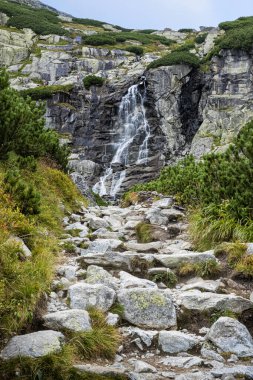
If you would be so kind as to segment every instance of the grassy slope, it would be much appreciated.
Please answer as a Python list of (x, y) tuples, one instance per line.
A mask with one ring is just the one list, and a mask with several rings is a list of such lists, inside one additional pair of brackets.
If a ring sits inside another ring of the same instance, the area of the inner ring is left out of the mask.
[[(3, 190), (3, 179), (5, 172), (5, 167), (1, 163), (0, 170), (0, 273), (0, 336), (3, 338), (19, 332), (27, 323), (31, 321), (38, 302), (44, 292), (48, 291), (54, 272), (54, 267), (59, 249), (58, 240), (63, 231), (61, 221), (64, 214), (62, 203), (68, 211), (75, 211), (81, 201), (85, 204), (86, 200), (81, 196), (75, 186), (67, 176), (59, 170), (50, 168), (46, 164), (40, 162), (37, 171), (33, 173), (29, 172), (23, 174), (36, 188), (41, 194), (41, 213), (33, 217), (25, 217), (18, 209), (14, 201)], [(20, 260), (20, 249), (18, 245), (7, 240), (13, 235), (22, 238), (33, 253), (31, 260)]]

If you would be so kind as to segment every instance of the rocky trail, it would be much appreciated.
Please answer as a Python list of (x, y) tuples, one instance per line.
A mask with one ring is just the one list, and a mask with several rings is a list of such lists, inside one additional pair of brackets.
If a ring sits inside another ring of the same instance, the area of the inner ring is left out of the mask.
[[(62, 241), (63, 247), (58, 268), (47, 303), (47, 310), (43, 318), (43, 326), (40, 331), (12, 338), (1, 354), (2, 358), (11, 358), (16, 355), (37, 357), (45, 355), (49, 347), (57, 350), (65, 343), (63, 334), (66, 329), (77, 331), (87, 331), (92, 328), (88, 310), (92, 307), (103, 310), (107, 315), (107, 324), (117, 325), (123, 339), (114, 361), (97, 360), (76, 364), (77, 370), (113, 376), (124, 373), (130, 380), (156, 380), (165, 379), (188, 380), (211, 380), (216, 378), (231, 380), (240, 378), (253, 379), (253, 340), (251, 334), (253, 304), (250, 300), (250, 289), (225, 276), (210, 280), (197, 277), (179, 279), (178, 283), (174, 284), (175, 274), (183, 263), (200, 263), (217, 261), (213, 251), (201, 253), (193, 251), (187, 232), (187, 224), (183, 210), (176, 206), (171, 198), (164, 198), (157, 200), (151, 197), (141, 203), (124, 208), (115, 205), (90, 207), (63, 219), (66, 235)], [(136, 226), (143, 222), (152, 224), (152, 236), (157, 237), (156, 241), (149, 243), (137, 243)], [(235, 314), (239, 320), (230, 317)]]

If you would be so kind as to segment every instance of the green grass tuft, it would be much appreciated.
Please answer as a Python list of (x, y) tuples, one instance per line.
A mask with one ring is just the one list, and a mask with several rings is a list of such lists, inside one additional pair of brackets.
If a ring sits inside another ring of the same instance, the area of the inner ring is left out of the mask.
[(138, 243), (148, 243), (154, 241), (153, 237), (152, 236), (152, 225), (144, 222), (140, 222), (135, 228), (135, 230), (137, 238)]
[(203, 278), (212, 278), (218, 274), (219, 274), (221, 267), (220, 269), (220, 264), (214, 259), (209, 259), (209, 260), (197, 263), (182, 263), (179, 269), (178, 270), (178, 274), (181, 276), (196, 275)]

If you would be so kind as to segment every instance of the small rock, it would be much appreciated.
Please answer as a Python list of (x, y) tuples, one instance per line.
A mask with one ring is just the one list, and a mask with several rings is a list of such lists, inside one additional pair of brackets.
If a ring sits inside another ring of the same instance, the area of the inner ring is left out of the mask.
[(17, 244), (20, 248), (20, 252), (18, 252), (21, 256), (22, 257), (28, 258), (32, 256), (32, 252), (30, 250), (26, 245), (22, 239), (16, 236), (11, 236), (7, 241), (6, 243), (13, 243)]
[(162, 214), (161, 209), (157, 208), (150, 208), (146, 214), (146, 219), (151, 223), (149, 224), (158, 225), (162, 226), (160, 225), (166, 226), (168, 223), (168, 217)]
[(153, 242), (142, 244), (135, 241), (128, 241), (130, 242), (126, 242), (124, 245), (126, 248), (126, 250), (140, 252), (146, 252), (150, 253), (154, 252), (158, 252), (159, 250), (162, 246), (163, 245), (162, 242)]
[(202, 360), (201, 358), (194, 356), (189, 356), (185, 357), (179, 356), (168, 356), (170, 357), (166, 357), (159, 362), (165, 365), (170, 367), (187, 368), (185, 369), (190, 368), (196, 366), (200, 366), (204, 364), (203, 358)]
[(217, 368), (212, 369), (210, 372), (215, 378), (220, 378), (223, 376), (225, 376), (232, 375), (236, 377), (241, 376), (246, 376), (247, 380), (252, 380), (253, 378), (253, 366), (249, 366), (239, 365), (238, 366), (230, 367), (226, 367), (224, 366)]
[(223, 362), (225, 361), (223, 357), (212, 349), (206, 344), (205, 343), (201, 349), (201, 354), (203, 358), (210, 360), (214, 360), (219, 362)]
[(115, 250), (121, 246), (122, 246), (122, 241), (117, 239), (96, 239), (95, 241), (91, 242), (91, 243), (86, 251), (89, 252), (95, 252), (104, 253), (106, 252)]
[(191, 280), (185, 285), (180, 289), (183, 291), (191, 290), (193, 289), (197, 289), (201, 291), (211, 292), (215, 292), (214, 293), (219, 289), (221, 282), (221, 280), (215, 280), (217, 281), (211, 280), (204, 280), (200, 278), (196, 278)]
[(117, 366), (102, 366), (89, 364), (85, 364), (83, 365), (74, 365), (74, 368), (80, 372), (82, 373), (82, 372), (94, 374), (102, 376), (111, 377), (113, 378), (114, 377), (125, 374), (126, 370), (123, 366), (121, 368), (117, 368)]
[(134, 371), (138, 373), (155, 373), (157, 372), (156, 368), (143, 361), (137, 360), (135, 363)]
[(164, 198), (162, 199), (161, 199), (157, 201), (153, 202), (152, 207), (157, 208), (167, 209), (167, 208), (171, 206), (174, 202), (173, 198)]
[(119, 315), (117, 314), (112, 313), (108, 313), (106, 320), (107, 324), (111, 326), (115, 326), (119, 323), (120, 319)]
[(163, 352), (173, 354), (182, 352), (186, 352), (191, 349), (195, 347), (199, 342), (199, 339), (194, 335), (187, 334), (179, 331), (160, 331), (159, 336), (158, 343), (161, 348)]
[(204, 327), (203, 327), (199, 330), (199, 334), (204, 335), (205, 335), (209, 332), (210, 328)]
[(109, 225), (108, 221), (105, 220), (101, 218), (95, 216), (88, 219), (89, 227), (94, 230), (96, 230), (100, 228), (109, 228), (110, 225)]

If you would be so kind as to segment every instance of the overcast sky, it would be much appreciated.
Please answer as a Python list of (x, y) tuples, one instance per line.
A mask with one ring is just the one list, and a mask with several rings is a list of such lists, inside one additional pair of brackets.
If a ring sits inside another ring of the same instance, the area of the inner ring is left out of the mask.
[(71, 14), (76, 17), (91, 18), (126, 27), (144, 29), (144, 28), (161, 29), (168, 27), (173, 29), (177, 29), (185, 27), (193, 28), (197, 28), (201, 25), (208, 26), (217, 26), (219, 22), (236, 19), (241, 16), (246, 16), (253, 15), (253, 0), (45, 0), (43, 2), (60, 10)]

